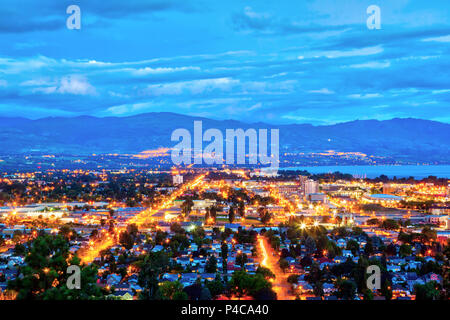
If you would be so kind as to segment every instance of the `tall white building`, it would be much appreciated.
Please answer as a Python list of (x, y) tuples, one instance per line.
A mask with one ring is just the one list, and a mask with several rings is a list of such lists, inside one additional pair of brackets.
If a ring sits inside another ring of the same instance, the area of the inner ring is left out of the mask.
[(174, 185), (178, 185), (183, 183), (183, 176), (181, 175), (174, 175), (173, 178), (173, 183)]
[(319, 189), (318, 182), (311, 179), (309, 179), (305, 181), (304, 189), (305, 191), (305, 195), (308, 196), (309, 194), (318, 193)]

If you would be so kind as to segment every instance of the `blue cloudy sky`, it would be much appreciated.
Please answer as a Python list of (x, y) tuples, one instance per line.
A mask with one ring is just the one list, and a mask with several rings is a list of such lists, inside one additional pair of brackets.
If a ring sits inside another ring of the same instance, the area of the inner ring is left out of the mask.
[[(124, 116), (156, 111), (167, 111), (220, 119), (234, 119), (251, 122), (328, 124), (358, 119), (389, 119), (397, 117), (412, 117), (450, 123), (450, 5), (447, 0), (270, 0), (191, 0), (84, 0), (3, 0), (0, 6), (0, 116), (22, 116), (35, 119), (50, 116)], [(72, 4), (80, 5), (82, 15), (82, 30), (67, 30), (66, 25), (66, 7)], [(382, 30), (369, 30), (366, 25), (368, 6), (373, 4), (381, 8)]]

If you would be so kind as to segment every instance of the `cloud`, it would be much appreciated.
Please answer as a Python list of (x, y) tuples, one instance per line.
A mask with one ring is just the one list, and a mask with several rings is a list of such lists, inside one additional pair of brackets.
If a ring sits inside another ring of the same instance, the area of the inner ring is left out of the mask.
[(0, 20), (0, 33), (19, 33), (34, 32), (51, 31), (59, 29), (65, 28), (64, 20), (55, 18), (48, 20), (43, 20), (34, 18), (33, 15), (23, 16), (19, 18), (14, 18), (9, 15), (2, 14), (2, 12), (0, 9), (0, 16), (2, 17)]
[(78, 94), (81, 95), (95, 94), (95, 89), (84, 77), (78, 76), (68, 76), (61, 79), (60, 85), (57, 90), (60, 93)]
[(335, 92), (331, 90), (330, 90), (327, 88), (321, 88), (323, 89), (315, 90), (311, 90), (308, 92), (312, 93), (323, 94), (327, 95), (334, 94)]
[(52, 94), (57, 93), (62, 94), (85, 95), (91, 95), (96, 94), (95, 88), (89, 83), (85, 77), (78, 75), (72, 75), (63, 77), (59, 81), (53, 82), (54, 81), (47, 82), (43, 79), (27, 81), (21, 83), (25, 86), (38, 86), (33, 89), (33, 92), (41, 92), (47, 94)]
[(239, 13), (235, 13), (232, 17), (232, 21), (236, 30), (245, 30), (249, 29), (254, 30), (265, 30), (269, 28), (272, 24), (272, 20), (270, 15), (266, 13), (258, 13), (254, 11), (250, 6), (245, 7), (243, 12)]
[(422, 41), (427, 42), (437, 42), (446, 43), (450, 42), (450, 35), (446, 35), (446, 36), (435, 37), (423, 39)]
[(352, 68), (359, 68), (376, 69), (380, 69), (389, 68), (391, 65), (392, 64), (388, 61), (384, 62), (374, 61), (370, 61), (372, 62), (368, 62), (360, 64), (354, 64), (349, 66)]
[(372, 46), (374, 47), (369, 47), (347, 50), (338, 50), (318, 52), (312, 54), (315, 58), (324, 57), (331, 59), (343, 58), (347, 58), (363, 56), (375, 55), (383, 52), (384, 50), (382, 46)]
[(292, 21), (288, 18), (278, 17), (265, 12), (257, 12), (251, 6), (246, 6), (242, 12), (234, 13), (231, 18), (233, 28), (238, 31), (252, 32), (256, 32), (264, 34), (282, 35), (293, 34), (322, 33), (322, 32), (339, 31), (345, 30), (349, 26), (339, 25), (329, 25), (325, 26), (312, 23), (306, 23), (302, 21)]
[(131, 73), (138, 76), (142, 76), (154, 74), (160, 74), (177, 72), (190, 71), (194, 70), (199, 72), (200, 68), (199, 67), (189, 66), (187, 67), (177, 67), (173, 68), (167, 67), (162, 67), (156, 68), (146, 67), (138, 69), (130, 69)]
[(378, 98), (382, 97), (382, 95), (378, 93), (370, 93), (366, 94), (352, 94), (348, 95), (349, 98), (356, 99), (367, 99)]
[(63, 1), (43, 0), (39, 1), (29, 0), (23, 0), (19, 1), (12, 1), (7, 4), (0, 5), (0, 33), (14, 33), (43, 32), (60, 30), (66, 28), (66, 20), (68, 16), (65, 9), (70, 5), (75, 4), (80, 7), (84, 26), (89, 25), (90, 27), (106, 25), (106, 20), (110, 22), (115, 22), (119, 19), (130, 17), (144, 16), (149, 14), (161, 12), (180, 12), (189, 13), (201, 10), (201, 6), (196, 1), (168, 0), (129, 0), (125, 1), (119, 0), (100, 1), (92, 0)]
[(149, 95), (157, 96), (164, 95), (179, 95), (183, 93), (188, 93), (196, 95), (209, 91), (216, 90), (220, 90), (224, 91), (229, 90), (235, 85), (239, 83), (239, 80), (236, 80), (228, 78), (215, 78), (213, 79), (204, 79), (189, 81), (184, 81), (171, 83), (167, 83), (147, 86), (145, 92)]
[(155, 105), (155, 104), (147, 102), (143, 103), (129, 104), (127, 104), (116, 106), (111, 107), (107, 108), (105, 112), (101, 112), (104, 114), (111, 115), (130, 115), (138, 113), (147, 112), (149, 112)]

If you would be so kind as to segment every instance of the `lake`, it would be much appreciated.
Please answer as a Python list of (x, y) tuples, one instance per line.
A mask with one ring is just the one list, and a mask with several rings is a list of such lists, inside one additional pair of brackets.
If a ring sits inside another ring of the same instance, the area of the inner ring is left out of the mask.
[(425, 178), (431, 175), (441, 178), (450, 178), (450, 165), (382, 165), (378, 166), (326, 166), (304, 167), (291, 167), (281, 168), (278, 170), (305, 170), (313, 174), (340, 172), (354, 175), (360, 177), (375, 178), (383, 174), (391, 178), (395, 176), (398, 178), (408, 177), (412, 176), (417, 179)]

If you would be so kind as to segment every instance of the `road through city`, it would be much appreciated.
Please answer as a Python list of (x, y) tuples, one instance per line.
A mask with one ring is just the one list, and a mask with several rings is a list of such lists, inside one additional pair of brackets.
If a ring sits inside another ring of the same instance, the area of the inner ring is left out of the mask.
[(290, 293), (290, 285), (287, 281), (289, 274), (283, 272), (279, 266), (279, 256), (271, 246), (266, 238), (262, 236), (258, 236), (257, 243), (258, 252), (258, 256), (260, 260), (260, 265), (269, 269), (275, 274), (275, 278), (272, 283), (272, 288), (277, 294), (277, 300), (294, 300), (295, 296)]

